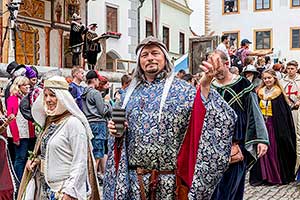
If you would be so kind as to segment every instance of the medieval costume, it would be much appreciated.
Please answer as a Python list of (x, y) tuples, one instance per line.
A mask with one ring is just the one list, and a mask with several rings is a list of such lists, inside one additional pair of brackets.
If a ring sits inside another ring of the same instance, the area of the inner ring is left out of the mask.
[[(83, 56), (86, 60), (87, 58), (88, 68), (90, 70), (94, 70), (97, 60), (98, 53), (102, 52), (101, 51), (101, 44), (100, 44), (98, 39), (95, 39), (99, 37), (98, 36), (96, 32), (90, 28), (85, 34), (84, 41), (83, 52)], [(91, 24), (90, 27), (97, 27), (97, 25), (95, 24)]]
[(10, 157), (7, 146), (8, 145), (7, 140), (7, 138), (5, 130), (12, 118), (11, 119), (7, 119), (3, 117), (0, 118), (1, 123), (0, 130), (0, 161), (1, 159), (0, 166), (0, 199), (3, 200), (11, 200), (15, 199), (15, 195), (17, 184), (17, 178), (14, 172), (13, 166)]
[(263, 81), (259, 78), (258, 77), (260, 73), (257, 70), (255, 66), (250, 64), (246, 66), (241, 74), (241, 75), (245, 76), (253, 85), (255, 90), (261, 83)]
[(246, 79), (238, 75), (233, 75), (231, 83), (224, 85), (219, 84), (216, 79), (212, 82), (212, 86), (218, 91), (225, 100), (235, 111), (238, 117), (233, 138), (233, 143), (238, 144), (244, 157), (244, 160), (236, 163), (230, 164), (228, 170), (225, 172), (214, 193), (212, 199), (225, 200), (230, 200), (234, 199), (239, 200), (243, 199), (246, 171), (250, 167), (254, 164), (257, 158), (257, 144), (260, 143), (268, 144), (268, 137), (267, 132), (261, 112), (258, 106), (256, 94), (253, 92), (254, 86)]
[(295, 143), (295, 131), (291, 112), (289, 107), (280, 88), (276, 85), (269, 89), (265, 86), (258, 90), (258, 95), (260, 100), (259, 104), (266, 123), (270, 142), (268, 152), (258, 160), (258, 161), (253, 167), (250, 172), (250, 185), (271, 184), (287, 184), (295, 180), (294, 169), (296, 160)]
[(83, 41), (82, 36), (85, 30), (85, 26), (80, 22), (81, 17), (74, 13), (72, 17), (73, 21), (71, 23), (70, 38), (69, 42), (69, 46), (72, 52), (72, 65), (74, 66), (78, 66), (79, 64), (79, 60), (81, 52)]
[[(119, 199), (152, 199), (172, 199), (181, 194), (180, 188), (176, 187), (180, 184), (183, 188), (187, 187), (184, 199), (187, 199), (189, 188), (194, 187), (190, 194), (192, 199), (196, 196), (209, 198), (215, 186), (221, 177), (219, 173), (223, 173), (228, 165), (235, 115), (233, 111), (214, 90), (210, 92), (204, 104), (199, 89), (196, 95), (194, 87), (163, 70), (152, 82), (135, 77), (122, 97), (122, 108), (125, 108), (128, 128), (121, 138), (110, 137), (107, 165), (104, 181), (104, 199), (108, 200)], [(164, 52), (166, 59), (166, 66), (172, 66), (164, 44), (151, 36), (144, 40), (138, 48), (138, 59), (144, 46), (148, 44), (155, 44)], [(222, 121), (214, 121), (213, 111), (219, 117), (225, 117)], [(193, 179), (194, 171), (201, 171), (201, 177)], [(205, 147), (205, 153), (199, 156), (205, 145), (210, 145), (211, 149)], [(189, 121), (192, 109), (192, 114), (190, 126)], [(204, 158), (196, 163), (197, 158)], [(215, 128), (219, 130), (214, 132)]]
[[(79, 200), (85, 200), (89, 198), (97, 200), (100, 200), (99, 188), (95, 174), (94, 161), (91, 152), (91, 147), (90, 140), (92, 136), (90, 127), (84, 115), (77, 106), (73, 98), (68, 90), (69, 86), (63, 77), (55, 76), (45, 81), (44, 86), (55, 94), (57, 100), (57, 104), (55, 110), (48, 110), (45, 104), (44, 95), (44, 90), (34, 103), (32, 109), (32, 115), (37, 123), (44, 127), (44, 132), (40, 134), (32, 156), (35, 159), (40, 159), (40, 166), (36, 166), (34, 177), (39, 183), (35, 191), (35, 199), (44, 200), (61, 198), (65, 194)], [(27, 183), (33, 174), (26, 169), (21, 184), (18, 195), (18, 200), (27, 195)]]
[(284, 78), (280, 80), (280, 84), (281, 84), (288, 98), (290, 106), (291, 107), (293, 120), (296, 133), (296, 153), (297, 157), (295, 169), (296, 173), (299, 169), (300, 165), (300, 125), (298, 116), (299, 108), (298, 106), (294, 106), (295, 103), (300, 100), (300, 75), (296, 73), (296, 77), (294, 79), (290, 79), (289, 76), (285, 76)]

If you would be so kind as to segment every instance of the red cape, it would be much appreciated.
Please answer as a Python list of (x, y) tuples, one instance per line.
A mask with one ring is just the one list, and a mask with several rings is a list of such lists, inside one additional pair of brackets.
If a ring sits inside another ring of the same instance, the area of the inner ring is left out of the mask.
[(201, 135), (205, 116), (206, 112), (205, 107), (202, 101), (201, 96), (201, 92), (198, 88), (196, 95), (190, 119), (189, 126), (187, 131), (182, 145), (178, 155), (177, 162), (177, 176), (190, 188), (192, 184), (195, 167), (197, 158), (197, 154)]

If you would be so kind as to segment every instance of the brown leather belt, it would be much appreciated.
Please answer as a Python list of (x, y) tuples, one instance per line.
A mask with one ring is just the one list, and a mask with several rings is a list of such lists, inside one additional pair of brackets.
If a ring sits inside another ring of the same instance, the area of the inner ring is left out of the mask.
[(144, 183), (143, 179), (143, 175), (147, 174), (151, 174), (150, 177), (150, 182), (149, 186), (150, 194), (150, 200), (155, 200), (156, 198), (156, 191), (158, 184), (158, 179), (159, 175), (175, 174), (175, 170), (155, 170), (157, 169), (151, 170), (145, 169), (138, 167), (136, 169), (138, 180), (139, 185), (141, 194), (140, 193), (141, 199), (142, 200), (147, 200), (146, 196)]

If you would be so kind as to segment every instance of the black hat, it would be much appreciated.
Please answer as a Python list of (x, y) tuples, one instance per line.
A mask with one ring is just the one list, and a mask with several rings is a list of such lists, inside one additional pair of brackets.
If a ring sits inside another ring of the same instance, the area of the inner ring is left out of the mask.
[(247, 44), (252, 44), (252, 42), (251, 42), (247, 39), (243, 39), (241, 42), (241, 46), (245, 46)]
[(11, 75), (17, 70), (21, 68), (25, 68), (25, 65), (21, 64), (20, 65), (15, 61), (13, 61), (7, 65), (7, 67), (6, 72), (10, 74)]
[(94, 70), (90, 70), (86, 75), (86, 79), (88, 80), (96, 78), (98, 78), (98, 75), (96, 71)]

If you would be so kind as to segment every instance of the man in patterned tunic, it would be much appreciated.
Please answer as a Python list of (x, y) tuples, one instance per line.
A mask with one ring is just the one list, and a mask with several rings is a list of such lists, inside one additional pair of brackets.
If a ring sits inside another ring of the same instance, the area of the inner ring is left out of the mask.
[(253, 91), (254, 87), (247, 79), (237, 75), (231, 74), (229, 71), (229, 62), (227, 56), (222, 51), (216, 50), (212, 55), (212, 57), (219, 60), (219, 62), (214, 64), (219, 66), (215, 75), (215, 79), (212, 83), (212, 86), (222, 95), (225, 100), (235, 111), (238, 117), (233, 136), (233, 145), (237, 145), (236, 148), (239, 148), (243, 155), (243, 159), (233, 160), (233, 154), (232, 157), (232, 161), (228, 169), (224, 174), (215, 191), (211, 199), (216, 200), (242, 200), (244, 191), (245, 179), (247, 169), (252, 166), (258, 158), (264, 155), (267, 151), (268, 145), (269, 143), (268, 136), (263, 117), (259, 108), (256, 95)]
[[(177, 78), (172, 72), (172, 65), (168, 55), (166, 46), (160, 41), (153, 37), (147, 37), (137, 48), (138, 62), (133, 79), (122, 98), (123, 107), (126, 111), (127, 129), (121, 136), (116, 133), (114, 122), (110, 121), (109, 125), (111, 136), (109, 140), (109, 149), (107, 165), (104, 181), (104, 199), (108, 200), (119, 199), (139, 199), (143, 200), (150, 199), (187, 199), (188, 188), (194, 187), (190, 192), (191, 199), (208, 199), (212, 193), (214, 188), (228, 164), (233, 130), (235, 119), (235, 113), (218, 94), (210, 89), (210, 83), (213, 77), (214, 69), (207, 62), (203, 68), (206, 72), (202, 80), (201, 89), (196, 92), (195, 88), (184, 81)], [(182, 186), (188, 186), (187, 192), (183, 194), (178, 187), (180, 181)], [(202, 177), (193, 178), (194, 170), (196, 174), (202, 173)], [(207, 154), (201, 154), (203, 150), (207, 150)], [(197, 157), (204, 158), (198, 162)], [(201, 142), (199, 143), (201, 133), (202, 133)], [(190, 117), (193, 122), (189, 124)], [(206, 148), (208, 144), (212, 149)]]

